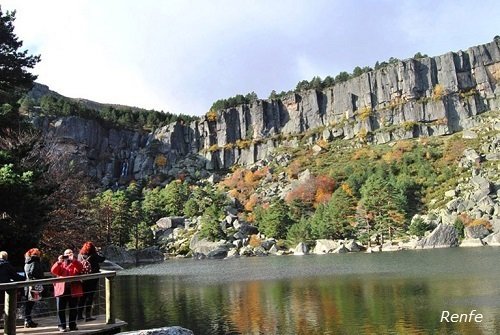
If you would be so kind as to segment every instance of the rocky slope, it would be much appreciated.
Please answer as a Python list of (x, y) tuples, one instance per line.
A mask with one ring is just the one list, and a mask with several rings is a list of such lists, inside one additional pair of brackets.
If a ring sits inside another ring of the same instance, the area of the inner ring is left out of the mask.
[(190, 124), (174, 123), (150, 133), (141, 133), (123, 129), (107, 128), (95, 121), (75, 117), (55, 118), (35, 118), (34, 123), (46, 136), (52, 154), (65, 156), (107, 186), (121, 179), (137, 179), (160, 174), (175, 177), (180, 173), (196, 178), (205, 178), (210, 170), (227, 169), (235, 164), (248, 165), (264, 158), (278, 146), (297, 144), (299, 140), (313, 142), (321, 138), (325, 140), (357, 138), (363, 142), (384, 143), (394, 140), (424, 136), (449, 134), (475, 126), (471, 117), (500, 107), (500, 38), (489, 43), (469, 48), (465, 51), (451, 52), (437, 57), (405, 60), (378, 70), (369, 72), (321, 91), (310, 90), (291, 94), (280, 100), (258, 100), (251, 104), (220, 111), (215, 115), (209, 115)]
[[(436, 183), (432, 188), (441, 190), (430, 201), (428, 208), (432, 208), (414, 216), (411, 221), (422, 220), (426, 225), (426, 234), (420, 238), (405, 234), (378, 246), (377, 233), (371, 237), (372, 245), (361, 245), (360, 241), (348, 240), (324, 240), (308, 241), (308, 245), (301, 243), (289, 249), (275, 239), (266, 237), (251, 223), (245, 222), (244, 216), (238, 216), (237, 205), (226, 207), (226, 217), (218, 223), (227, 236), (224, 240), (212, 242), (199, 238), (200, 218), (173, 217), (159, 219), (154, 227), (156, 240), (160, 249), (170, 257), (178, 255), (179, 257), (190, 256), (197, 258), (221, 258), (239, 256), (255, 256), (288, 254), (301, 255), (308, 253), (320, 254), (368, 251), (390, 251), (406, 249), (422, 249), (452, 247), (500, 246), (500, 176), (498, 172), (500, 168), (500, 111), (486, 112), (472, 119), (477, 126), (440, 140), (443, 147), (454, 141), (465, 144), (451, 164), (459, 164), (450, 183)], [(312, 173), (307, 169), (298, 174), (297, 179), (282, 177), (274, 170), (274, 179), (269, 170), (252, 192), (267, 200), (275, 198), (285, 198), (294, 183), (301, 184), (311, 181)], [(261, 161), (248, 168), (252, 170), (265, 165), (272, 170), (281, 165), (290, 166), (290, 153), (280, 152), (269, 157), (267, 162)], [(391, 145), (380, 145), (386, 148)], [(460, 228), (459, 223), (464, 225)]]

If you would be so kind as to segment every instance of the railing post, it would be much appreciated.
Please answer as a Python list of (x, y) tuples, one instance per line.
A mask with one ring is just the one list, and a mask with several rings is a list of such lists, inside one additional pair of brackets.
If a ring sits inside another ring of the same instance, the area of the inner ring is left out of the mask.
[(4, 334), (11, 335), (16, 335), (16, 320), (17, 298), (17, 289), (9, 289), (5, 291), (5, 298), (4, 302), (5, 302), (4, 310), (5, 314), (4, 327)]
[(105, 277), (105, 287), (106, 309), (106, 323), (109, 324), (114, 324), (115, 322), (115, 313), (114, 308), (112, 303), (113, 289), (113, 285), (114, 277)]

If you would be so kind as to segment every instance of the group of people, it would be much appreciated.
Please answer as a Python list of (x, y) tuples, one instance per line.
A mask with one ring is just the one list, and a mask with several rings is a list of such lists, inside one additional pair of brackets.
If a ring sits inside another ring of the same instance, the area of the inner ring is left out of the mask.
[[(54, 295), (56, 299), (56, 303), (58, 319), (58, 329), (62, 332), (77, 330), (77, 320), (85, 320), (86, 322), (96, 320), (92, 315), (92, 306), (94, 297), (98, 284), (98, 279), (89, 279), (84, 281), (61, 282), (54, 283)], [(66, 249), (63, 254), (59, 256), (56, 262), (51, 266), (51, 273), (58, 277), (72, 276), (91, 273), (98, 273), (100, 270), (100, 264), (105, 260), (103, 256), (98, 253), (95, 245), (91, 242), (85, 242), (82, 247), (77, 257), (75, 257), (72, 249)], [(31, 248), (25, 254), (25, 265), (24, 267), (25, 277), (19, 275), (8, 261), (8, 254), (4, 251), (0, 251), (0, 283), (6, 283), (12, 281), (30, 280), (43, 279), (44, 273), (41, 261), (41, 254), (40, 250), (36, 248)], [(37, 327), (38, 324), (32, 320), (32, 312), (35, 301), (32, 296), (31, 285), (29, 289), (25, 290), (26, 300), (24, 307), (25, 320), (24, 327), (31, 328)], [(66, 314), (68, 308), (69, 313), (68, 324), (66, 321)], [(0, 300), (3, 300), (3, 294), (0, 294)]]

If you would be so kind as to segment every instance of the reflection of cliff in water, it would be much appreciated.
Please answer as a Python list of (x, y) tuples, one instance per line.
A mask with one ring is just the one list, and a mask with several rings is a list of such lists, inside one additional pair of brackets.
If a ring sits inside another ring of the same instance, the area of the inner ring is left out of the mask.
[[(301, 266), (305, 263), (313, 264), (308, 269), (321, 268), (329, 264), (331, 268), (340, 267), (338, 274), (320, 275), (312, 273), (279, 279), (273, 274), (267, 274), (270, 279), (202, 282), (206, 269), (199, 273), (197, 278), (192, 281), (191, 265), (211, 262), (168, 262), (122, 273), (141, 273), (139, 274), (118, 276), (116, 285), (117, 293), (118, 317), (126, 318), (130, 329), (140, 329), (176, 325), (191, 329), (197, 334), (358, 334), (368, 333), (381, 334), (392, 333), (405, 334), (441, 332), (450, 333), (494, 333), (495, 325), (500, 322), (500, 293), (496, 278), (500, 275), (500, 269), (488, 269), (497, 256), (494, 249), (472, 250), (445, 249), (421, 252), (372, 255), (349, 255), (353, 257), (308, 256), (304, 257), (274, 257), (274, 265), (281, 259), (286, 266)], [(456, 313), (466, 313), (473, 309), (485, 315), (482, 324), (444, 324), (439, 322), (442, 310), (450, 310)], [(239, 259), (241, 269), (251, 267), (258, 273), (264, 268), (269, 271), (265, 264), (271, 258), (260, 258), (256, 260)], [(213, 273), (224, 272), (226, 267), (234, 266), (225, 260), (211, 263)], [(463, 271), (463, 260), (483, 259), (482, 265), (476, 263), (467, 271)], [(143, 274), (160, 268), (172, 270), (172, 275), (150, 275)], [(346, 264), (361, 271), (343, 271)], [(188, 268), (186, 272), (182, 271), (183, 263)], [(276, 272), (286, 273), (278, 266)]]

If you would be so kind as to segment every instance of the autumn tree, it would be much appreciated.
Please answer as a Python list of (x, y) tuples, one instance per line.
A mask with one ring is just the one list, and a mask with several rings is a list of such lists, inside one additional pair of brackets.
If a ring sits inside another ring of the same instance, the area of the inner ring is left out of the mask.
[(90, 177), (86, 176), (82, 171), (77, 171), (73, 163), (64, 157), (59, 156), (60, 161), (56, 164), (49, 164), (49, 167), (45, 173), (45, 178), (49, 180), (53, 191), (46, 197), (47, 203), (46, 207), (48, 211), (46, 218), (46, 223), (43, 227), (40, 246), (49, 257), (56, 257), (66, 248), (79, 249), (84, 241), (90, 240), (99, 245), (104, 246), (105, 239), (101, 234), (101, 227), (100, 222), (94, 219), (92, 201), (95, 195), (96, 187)]

